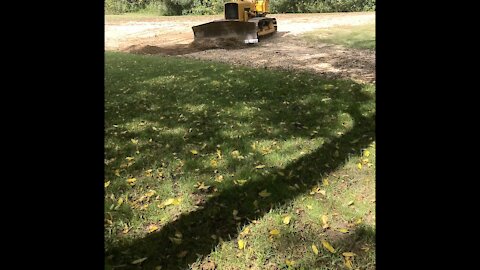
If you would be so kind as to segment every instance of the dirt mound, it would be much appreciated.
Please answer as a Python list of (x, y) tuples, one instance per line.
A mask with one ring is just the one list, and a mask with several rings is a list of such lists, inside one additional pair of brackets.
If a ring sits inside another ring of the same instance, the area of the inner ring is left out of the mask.
[(231, 38), (207, 38), (209, 39), (195, 40), (188, 44), (179, 44), (168, 46), (137, 45), (132, 45), (123, 50), (132, 53), (148, 55), (160, 54), (163, 55), (181, 55), (193, 53), (207, 50), (216, 49), (237, 49), (246, 48), (250, 45), (243, 43), (237, 39)]
[(194, 40), (191, 44), (192, 47), (198, 48), (202, 50), (211, 49), (237, 49), (246, 48), (250, 45), (244, 43), (243, 41), (236, 38), (230, 37), (228, 38), (206, 38), (198, 40)]
[(191, 53), (199, 51), (197, 50), (189, 44), (180, 44), (178, 45), (166, 46), (158, 47), (160, 46), (144, 45), (134, 45), (127, 47), (124, 51), (132, 53), (148, 55), (162, 54), (163, 55), (181, 55)]

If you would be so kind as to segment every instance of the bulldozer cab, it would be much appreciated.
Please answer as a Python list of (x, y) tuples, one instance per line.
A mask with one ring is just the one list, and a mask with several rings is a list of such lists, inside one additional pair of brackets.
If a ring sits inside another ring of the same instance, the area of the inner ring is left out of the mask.
[(225, 19), (228, 20), (237, 20), (245, 22), (251, 17), (255, 16), (253, 12), (251, 11), (255, 11), (255, 6), (254, 2), (246, 1), (239, 1), (237, 2), (230, 2), (226, 3), (224, 7), (225, 11)]
[(239, 20), (238, 4), (236, 3), (226, 3), (225, 6), (225, 19), (228, 20)]
[(254, 17), (264, 17), (267, 13), (269, 9), (269, 0), (238, 0), (240, 1), (226, 3), (224, 7), (225, 15), (225, 20), (237, 20), (246, 22), (249, 18)]

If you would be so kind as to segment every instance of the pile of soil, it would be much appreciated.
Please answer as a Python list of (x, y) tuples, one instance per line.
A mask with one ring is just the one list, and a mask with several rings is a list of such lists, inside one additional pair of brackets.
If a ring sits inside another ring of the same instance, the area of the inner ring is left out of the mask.
[(182, 55), (189, 54), (202, 51), (216, 49), (226, 49), (226, 50), (247, 48), (249, 45), (244, 43), (240, 40), (233, 38), (209, 38), (207, 39), (195, 40), (188, 44), (181, 44), (166, 46), (138, 45), (132, 45), (128, 47), (123, 50), (124, 51), (137, 54), (150, 55)]

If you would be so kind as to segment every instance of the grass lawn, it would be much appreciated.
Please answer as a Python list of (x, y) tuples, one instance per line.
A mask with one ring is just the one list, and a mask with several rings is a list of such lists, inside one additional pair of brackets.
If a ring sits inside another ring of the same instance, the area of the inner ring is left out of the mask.
[(288, 269), (375, 269), (375, 86), (344, 80), (327, 80), (312, 74), (240, 67), (212, 62), (160, 56), (144, 56), (106, 51), (105, 62), (105, 263), (107, 269), (214, 269)]
[(363, 24), (365, 25), (351, 26), (339, 26), (322, 29), (308, 32), (303, 35), (304, 39), (311, 42), (323, 42), (335, 44), (342, 45), (353, 48), (375, 50), (375, 24)]

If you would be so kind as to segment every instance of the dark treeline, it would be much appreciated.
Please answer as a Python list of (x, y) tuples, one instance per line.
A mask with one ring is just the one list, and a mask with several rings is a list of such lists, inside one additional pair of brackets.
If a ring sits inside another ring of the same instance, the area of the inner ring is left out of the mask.
[[(231, 0), (105, 0), (105, 10), (106, 14), (119, 14), (131, 12), (140, 12), (151, 13), (159, 15), (182, 15), (193, 14), (198, 15), (219, 14), (223, 12), (223, 3)], [(270, 13), (308, 13), (331, 12), (344, 12), (367, 11), (375, 11), (375, 0), (270, 0)]]

